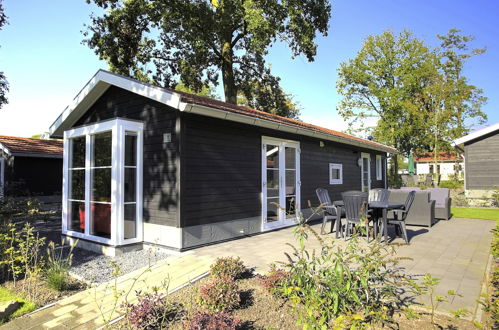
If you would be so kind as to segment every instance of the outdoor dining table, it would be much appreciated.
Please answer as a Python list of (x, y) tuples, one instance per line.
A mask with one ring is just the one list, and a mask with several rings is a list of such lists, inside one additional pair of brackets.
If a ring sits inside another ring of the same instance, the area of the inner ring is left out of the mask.
[[(386, 202), (374, 201), (368, 203), (368, 209), (373, 210), (373, 218), (375, 222), (374, 229), (374, 236), (377, 237), (377, 230), (379, 219), (383, 220), (382, 221), (383, 227), (383, 233), (384, 241), (388, 243), (388, 236), (387, 215), (388, 211), (393, 210), (401, 209), (404, 207), (404, 203), (392, 202)], [(336, 238), (339, 238), (339, 234), (340, 232), (342, 208), (345, 206), (343, 200), (338, 200), (333, 202), (333, 204), (337, 209), (337, 214), (335, 223), (336, 227)]]

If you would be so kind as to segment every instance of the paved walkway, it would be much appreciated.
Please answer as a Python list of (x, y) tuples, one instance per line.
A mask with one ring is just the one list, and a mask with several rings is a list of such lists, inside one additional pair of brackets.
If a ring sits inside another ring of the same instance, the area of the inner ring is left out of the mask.
[[(430, 228), (412, 226), (408, 226), (408, 233), (410, 240), (410, 245), (398, 248), (397, 256), (411, 257), (414, 260), (401, 262), (407, 273), (413, 275), (417, 278), (429, 273), (442, 280), (437, 288), (437, 294), (444, 294), (449, 290), (454, 290), (463, 296), (453, 298), (447, 303), (442, 303), (439, 310), (446, 311), (462, 308), (475, 312), (477, 305), (476, 300), (480, 297), (481, 286), (487, 266), (492, 235), (491, 231), (495, 226), (495, 221), (468, 219), (452, 219), (448, 221), (440, 221)], [(205, 247), (188, 252), (197, 256), (240, 256), (249, 267), (255, 267), (256, 271), (266, 272), (273, 261), (287, 261), (284, 252), (291, 252), (291, 248), (285, 243), (295, 243), (292, 232), (292, 227), (281, 230)], [(319, 244), (315, 238), (311, 236), (306, 244), (311, 248), (318, 248)], [(320, 233), (320, 225), (316, 224), (312, 227)], [(338, 245), (345, 245), (344, 239), (338, 239)], [(403, 243), (402, 239), (398, 238), (393, 241)], [(394, 232), (390, 230), (390, 236), (394, 238)], [(323, 237), (333, 237), (333, 233)]]
[[(76, 294), (60, 301), (55, 305), (27, 316), (16, 319), (0, 327), (1, 330), (36, 329), (95, 329), (104, 325), (105, 321), (113, 320), (121, 315), (112, 309), (115, 304), (119, 307), (123, 301), (132, 302), (136, 302), (135, 290), (147, 290), (154, 286), (160, 287), (170, 279), (167, 290), (171, 291), (184, 285), (208, 271), (213, 259), (206, 256), (185, 255), (180, 257), (173, 257), (159, 262), (149, 269), (151, 271), (138, 270), (120, 277), (115, 281), (109, 282)], [(114, 297), (116, 292), (123, 292), (116, 301)], [(125, 301), (125, 292), (130, 292)]]

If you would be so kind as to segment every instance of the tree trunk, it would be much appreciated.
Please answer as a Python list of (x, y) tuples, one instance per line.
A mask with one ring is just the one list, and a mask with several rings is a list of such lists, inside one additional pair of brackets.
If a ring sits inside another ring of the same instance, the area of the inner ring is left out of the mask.
[(237, 91), (235, 83), (234, 73), (233, 66), (233, 52), (230, 41), (225, 41), (222, 46), (222, 66), (221, 64), (223, 82), (225, 101), (232, 104), (237, 104)]

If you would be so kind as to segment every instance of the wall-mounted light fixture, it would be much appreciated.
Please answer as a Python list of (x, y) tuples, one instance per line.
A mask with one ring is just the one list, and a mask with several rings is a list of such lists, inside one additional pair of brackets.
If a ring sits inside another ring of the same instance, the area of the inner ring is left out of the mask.
[(320, 141), (319, 144), (322, 149), (325, 145), (326, 144), (322, 141)]
[(357, 164), (360, 168), (361, 167), (363, 162), (362, 158), (358, 158)]

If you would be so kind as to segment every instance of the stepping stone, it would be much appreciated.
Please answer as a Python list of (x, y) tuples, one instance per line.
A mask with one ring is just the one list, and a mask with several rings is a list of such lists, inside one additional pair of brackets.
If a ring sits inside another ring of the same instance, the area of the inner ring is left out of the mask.
[(0, 319), (6, 319), (11, 315), (20, 307), (20, 303), (19, 302), (15, 300), (10, 300), (12, 301), (0, 302)]

